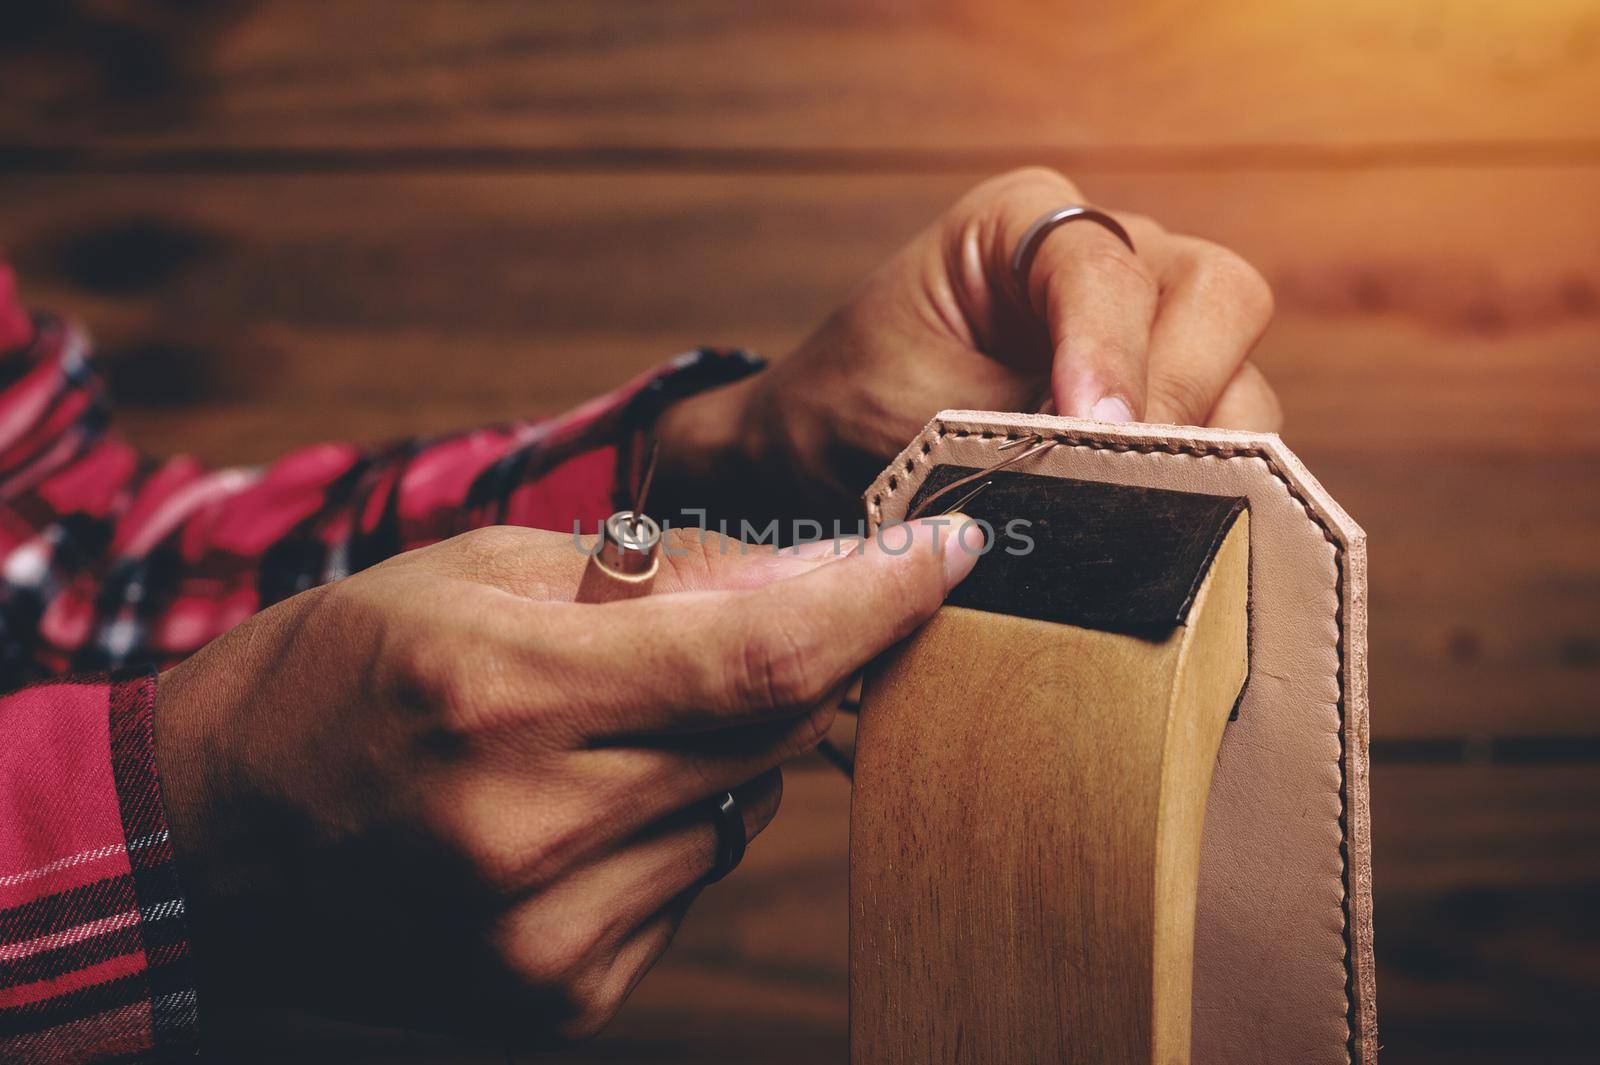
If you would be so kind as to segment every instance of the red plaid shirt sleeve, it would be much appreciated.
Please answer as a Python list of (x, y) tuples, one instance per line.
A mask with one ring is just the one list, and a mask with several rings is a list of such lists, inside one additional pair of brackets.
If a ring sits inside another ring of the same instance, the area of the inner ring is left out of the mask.
[(566, 415), (373, 448), (334, 442), (308, 447), (261, 468), (210, 469), (187, 457), (151, 460), (109, 431), (105, 399), (82, 332), (59, 319), (25, 314), (5, 264), (0, 264), (0, 689), (0, 776), (0, 1062), (163, 1061), (195, 1053), (197, 1016), (181, 894), (168, 839), (153, 745), (155, 670), (176, 662), (263, 607), (406, 550), (485, 524), (509, 523), (565, 530), (597, 522), (617, 507), (642, 430), (674, 399), (746, 376), (762, 364), (743, 350), (697, 349)]

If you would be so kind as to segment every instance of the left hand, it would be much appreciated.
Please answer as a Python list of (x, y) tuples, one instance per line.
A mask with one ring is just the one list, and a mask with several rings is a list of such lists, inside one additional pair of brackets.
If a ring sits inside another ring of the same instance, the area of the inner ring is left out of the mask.
[(708, 804), (730, 792), (744, 812), (746, 839), (767, 825), (780, 803), (780, 764), (813, 748), (826, 732), (850, 677), (932, 615), (976, 561), (980, 538), (937, 518), (850, 551), (838, 541), (791, 553), (678, 530), (666, 543), (650, 596), (601, 604), (574, 602), (588, 560), (568, 535), (520, 528), (483, 528), (396, 557), (263, 610), (162, 675), (156, 692), (156, 751), (205, 1001), (300, 1006), (409, 1027), (453, 1028), (534, 1045), (596, 1033), (663, 951), (712, 867), (721, 843)]
[(1275, 430), (1282, 419), (1277, 397), (1248, 356), (1272, 317), (1273, 297), (1263, 277), (1240, 256), (1218, 245), (1166, 231), (1151, 218), (1111, 211), (1131, 234), (1137, 255), (1095, 222), (1077, 221), (1053, 230), (1040, 246), (1024, 292), (1012, 275), (1011, 258), (1031, 223), (1054, 208), (1087, 202), (1075, 185), (1053, 170), (1029, 168), (1002, 175), (976, 187), (876, 271), (796, 352), (752, 380), (678, 404), (661, 422), (665, 468), (700, 485), (714, 479), (736, 487), (734, 512), (758, 510), (765, 516), (856, 517), (861, 489), (941, 408), (1036, 410), (1050, 400), (1061, 414), (1112, 421), (1144, 421)]

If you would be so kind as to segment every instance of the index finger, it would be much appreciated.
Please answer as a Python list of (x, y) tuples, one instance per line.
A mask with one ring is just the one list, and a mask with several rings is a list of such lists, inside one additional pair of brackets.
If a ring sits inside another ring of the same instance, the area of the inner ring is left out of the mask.
[[(1049, 333), (1052, 394), (1059, 414), (1123, 422), (1140, 416), (1144, 407), (1147, 353), (1159, 295), (1156, 275), (1148, 264), (1108, 228), (1082, 217), (1043, 232), (1033, 243), (1031, 256), (1022, 264), (1027, 273), (1001, 282), (1016, 289), (1029, 313), (1041, 320)], [(1086, 206), (1078, 189), (1063, 176), (1047, 170), (1029, 168), (1001, 187), (995, 236), (1003, 253), (990, 261), (1008, 272), (1036, 223), (1065, 206)], [(1144, 220), (1123, 217), (1116, 220), (1127, 229), (1149, 229)], [(1142, 236), (1135, 234), (1136, 247), (1143, 244)]]

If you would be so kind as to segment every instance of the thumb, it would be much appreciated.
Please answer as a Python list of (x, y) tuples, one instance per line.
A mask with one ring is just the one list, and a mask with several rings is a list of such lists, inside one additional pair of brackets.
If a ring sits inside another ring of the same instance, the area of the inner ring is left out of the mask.
[(872, 537), (843, 559), (755, 591), (742, 603), (746, 631), (759, 634), (774, 621), (782, 629), (779, 647), (801, 648), (815, 657), (815, 679), (829, 688), (845, 679), (863, 664), (910, 633), (938, 610), (948, 593), (969, 574), (986, 545), (981, 527), (964, 515), (954, 514), (881, 526)]
[[(803, 575), (827, 563), (849, 557), (862, 543), (862, 536), (841, 536), (830, 539), (817, 539), (823, 530), (819, 522), (799, 522), (791, 532), (799, 542), (781, 549), (770, 543), (750, 543), (737, 538), (695, 528), (673, 529), (662, 539), (661, 568), (655, 587), (656, 594), (673, 592), (751, 590)], [(764, 534), (773, 530), (757, 530)]]
[(970, 572), (984, 546), (981, 527), (958, 514), (887, 526), (853, 552), (833, 562), (813, 562), (808, 571), (752, 589), (653, 595), (595, 608), (614, 612), (619, 620), (586, 646), (606, 661), (629, 657), (638, 675), (652, 677), (652, 718), (633, 708), (629, 726), (635, 730), (724, 727), (792, 715), (797, 707), (817, 706), (867, 662), (930, 618), (952, 588)]

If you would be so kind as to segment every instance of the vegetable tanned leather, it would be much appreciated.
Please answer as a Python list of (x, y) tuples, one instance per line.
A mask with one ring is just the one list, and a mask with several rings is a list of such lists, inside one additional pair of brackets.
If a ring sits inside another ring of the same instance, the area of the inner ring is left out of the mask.
[[(1236, 716), (1224, 732), (1207, 802), (1196, 909), (1191, 1059), (1199, 1065), (1372, 1063), (1377, 1051), (1368, 796), (1365, 536), (1276, 435), (1172, 426), (1111, 424), (1048, 416), (945, 410), (883, 472), (865, 494), (870, 525), (906, 519), (919, 495), (1008, 458), (1001, 445), (1038, 436), (1056, 444), (988, 477), (994, 483), (962, 510), (1000, 523), (1023, 507), (1050, 523), (1069, 522), (1073, 507), (1135, 505), (1141, 489), (1164, 490), (1144, 500), (1166, 506), (1178, 492), (1201, 498), (1177, 503), (1199, 539), (1164, 538), (1164, 556), (1141, 557), (1140, 544), (1105, 536), (1105, 567), (1146, 567), (1122, 575), (1077, 573), (1081, 594), (1030, 585), (1024, 571), (987, 556), (953, 601), (978, 609), (1130, 632), (1155, 631), (1186, 598), (1181, 578), (1164, 583), (1152, 569), (1193, 574), (1179, 556), (1203, 541), (1206, 527), (1236, 506), (1247, 505), (1250, 517), (1249, 677)], [(1118, 579), (1147, 590), (1144, 599), (1117, 607), (1107, 605)], [(1071, 556), (1089, 557), (1078, 543)]]

